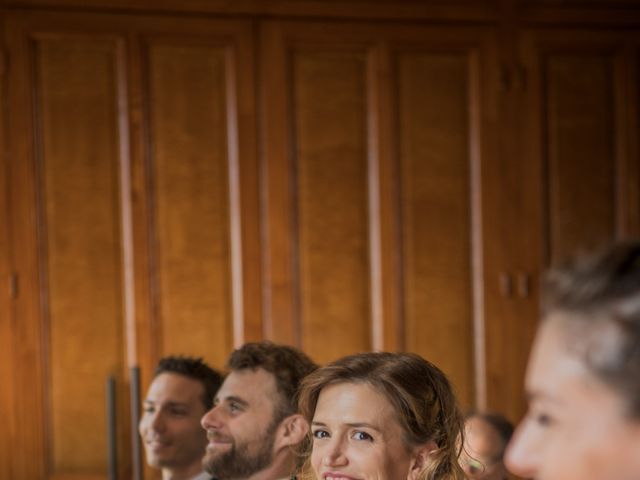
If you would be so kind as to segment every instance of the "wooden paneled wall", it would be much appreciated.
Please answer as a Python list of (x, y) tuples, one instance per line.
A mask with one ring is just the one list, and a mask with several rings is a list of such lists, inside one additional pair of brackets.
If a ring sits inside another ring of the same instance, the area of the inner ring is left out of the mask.
[[(537, 320), (538, 280), (543, 268), (580, 248), (639, 233), (638, 73), (640, 40), (633, 15), (592, 14), (599, 28), (585, 27), (589, 15), (571, 3), (554, 16), (554, 2), (520, 3), (529, 25), (520, 27), (514, 2), (402, 2), (392, 7), (386, 2), (269, 2), (269, 6), (215, 1), (200, 8), (190, 0), (155, 5), (107, 0), (24, 0), (0, 3), (4, 24), (4, 73), (0, 78), (2, 164), (0, 178), (0, 273), (7, 281), (6, 294), (0, 294), (0, 407), (10, 414), (0, 437), (0, 478), (61, 480), (106, 478), (105, 379), (114, 375), (118, 391), (120, 478), (130, 477), (129, 366), (140, 365), (144, 390), (158, 357), (179, 353), (197, 355), (220, 369), (232, 348), (246, 341), (267, 339), (299, 346), (321, 364), (350, 353), (373, 350), (414, 351), (436, 363), (451, 377), (463, 406), (491, 407), (517, 420), (525, 408), (521, 381)], [(208, 15), (187, 15), (202, 8)]]
[(269, 280), (268, 337), (299, 345), (322, 363), (352, 352), (379, 349), (415, 351), (436, 362), (451, 376), (465, 405), (474, 404), (475, 387), (473, 338), (475, 333), (474, 289), (483, 288), (476, 283), (475, 260), (482, 237), (478, 221), (483, 202), (471, 202), (480, 187), (481, 140), (474, 108), (482, 112), (480, 58), (490, 61), (490, 34), (482, 29), (393, 28), (271, 22), (263, 28), (263, 69), (265, 73), (265, 152)]
[[(155, 361), (162, 355), (184, 353), (203, 357), (219, 368), (232, 348), (246, 339), (261, 338), (259, 224), (252, 65), (251, 30), (247, 22), (188, 21), (174, 25), (171, 19), (151, 19), (143, 23), (131, 16), (44, 15), (18, 17), (8, 28), (9, 49), (21, 55), (9, 73), (13, 115), (8, 125), (16, 162), (10, 166), (14, 245), (21, 245), (13, 260), (20, 275), (20, 293), (15, 302), (16, 336), (23, 341), (14, 358), (24, 356), (15, 398), (31, 398), (16, 405), (19, 421), (28, 427), (21, 436), (18, 470), (33, 478), (83, 478), (106, 470), (105, 379), (110, 375), (117, 377), (120, 457), (124, 476), (128, 462), (128, 367), (138, 363), (143, 369), (143, 382), (147, 384)], [(26, 457), (46, 459), (42, 462), (29, 462)]]

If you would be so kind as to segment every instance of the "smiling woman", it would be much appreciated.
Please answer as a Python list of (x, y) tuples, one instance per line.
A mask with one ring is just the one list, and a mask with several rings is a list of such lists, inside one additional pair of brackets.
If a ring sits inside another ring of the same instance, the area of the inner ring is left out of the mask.
[(519, 427), (507, 453), (506, 462), (509, 469), (521, 476), (543, 480), (636, 480), (640, 478), (640, 242), (617, 245), (598, 255), (581, 259), (563, 268), (554, 270), (547, 277), (544, 321), (537, 335), (529, 362), (526, 385), (529, 401), (529, 412)]
[(321, 480), (333, 479), (442, 480), (464, 480), (464, 475), (458, 464), (462, 419), (448, 379), (437, 367), (414, 354), (366, 353), (346, 357), (319, 369), (304, 380), (299, 397), (300, 411), (311, 423), (312, 444), (308, 452), (307, 474)]

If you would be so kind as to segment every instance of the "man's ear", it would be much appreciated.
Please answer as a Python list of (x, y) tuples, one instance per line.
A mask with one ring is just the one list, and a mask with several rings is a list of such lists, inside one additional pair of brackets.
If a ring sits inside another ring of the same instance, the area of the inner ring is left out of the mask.
[(302, 442), (309, 431), (309, 425), (305, 418), (300, 414), (293, 414), (283, 420), (279, 426), (276, 441), (276, 447), (278, 448), (290, 446), (294, 446)]
[(407, 480), (418, 480), (426, 465), (432, 452), (438, 449), (435, 441), (430, 441), (418, 447), (414, 450), (413, 457)]

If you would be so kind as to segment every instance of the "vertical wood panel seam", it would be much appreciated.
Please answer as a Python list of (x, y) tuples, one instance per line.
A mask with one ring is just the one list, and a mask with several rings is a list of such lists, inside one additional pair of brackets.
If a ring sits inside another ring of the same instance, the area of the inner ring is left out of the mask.
[(472, 323), (474, 346), (473, 359), (476, 367), (471, 369), (475, 374), (475, 391), (473, 396), (478, 407), (485, 408), (487, 399), (486, 366), (486, 352), (485, 348), (486, 336), (484, 309), (484, 295), (485, 287), (483, 281), (484, 276), (483, 247), (483, 218), (482, 213), (484, 208), (481, 170), (483, 158), (482, 154), (483, 146), (482, 130), (481, 130), (483, 110), (482, 105), (483, 93), (488, 91), (487, 85), (483, 85), (481, 67), (480, 53), (476, 50), (472, 50), (468, 55), (469, 80), (468, 85), (469, 133), (470, 159), (470, 195), (471, 247), (470, 256), (472, 272), (471, 285), (473, 312)]
[(379, 147), (380, 125), (380, 88), (379, 75), (382, 47), (367, 52), (367, 103), (369, 110), (367, 117), (368, 168), (369, 226), (369, 239), (370, 287), (369, 291), (371, 311), (371, 326), (370, 339), (372, 350), (382, 350), (384, 346), (383, 289), (382, 283), (381, 234), (382, 229), (380, 187), (380, 151)]
[(295, 90), (295, 68), (294, 63), (295, 47), (288, 47), (286, 38), (284, 42), (285, 71), (286, 85), (292, 86), (286, 94), (287, 102), (286, 109), (287, 113), (286, 117), (288, 125), (287, 131), (290, 139), (287, 162), (291, 173), (289, 177), (289, 189), (291, 193), (290, 202), (292, 206), (290, 229), (291, 247), (291, 277), (292, 307), (291, 326), (295, 345), (302, 349), (303, 327), (304, 323), (301, 306), (302, 286), (300, 280), (300, 225), (299, 184), (299, 168), (297, 154), (297, 150)]
[(615, 160), (613, 167), (613, 175), (614, 183), (612, 204), (614, 209), (615, 223), (614, 228), (616, 237), (621, 238), (625, 237), (629, 230), (631, 207), (629, 203), (630, 198), (628, 185), (629, 177), (629, 155), (627, 138), (628, 134), (628, 113), (629, 107), (625, 101), (629, 96), (630, 92), (628, 88), (627, 79), (628, 71), (624, 45), (621, 50), (616, 53), (613, 60), (613, 76), (611, 88), (612, 103), (614, 110), (611, 114), (614, 134), (611, 146)]
[(242, 257), (243, 241), (241, 225), (242, 215), (239, 174), (238, 116), (237, 112), (238, 106), (236, 101), (237, 95), (237, 44), (225, 45), (225, 65), (226, 73), (225, 78), (226, 82), (225, 89), (226, 95), (228, 164), (229, 198), (229, 215), (230, 241), (229, 250), (231, 261), (231, 296), (232, 306), (233, 344), (237, 349), (244, 341), (243, 277), (243, 261)]
[(41, 303), (41, 308), (37, 318), (39, 322), (39, 344), (42, 354), (39, 359), (41, 371), (41, 390), (43, 394), (41, 400), (43, 436), (42, 440), (45, 456), (44, 462), (45, 474), (47, 478), (53, 471), (53, 447), (51, 422), (52, 416), (50, 407), (52, 403), (51, 392), (47, 385), (51, 384), (50, 357), (50, 329), (49, 282), (47, 266), (48, 264), (48, 252), (46, 238), (48, 231), (46, 223), (46, 217), (43, 211), (43, 199), (46, 195), (43, 174), (44, 165), (42, 133), (42, 113), (40, 107), (41, 86), (38, 80), (40, 71), (37, 60), (37, 50), (35, 37), (27, 36), (27, 65), (29, 69), (28, 75), (34, 88), (31, 98), (32, 103), (31, 108), (33, 135), (33, 151), (34, 157), (30, 165), (33, 170), (35, 215), (36, 227), (36, 245), (37, 251), (32, 253), (36, 256), (37, 274), (37, 284), (40, 289), (37, 295)]
[(128, 114), (129, 110), (126, 62), (126, 46), (122, 39), (117, 39), (116, 48), (117, 61), (116, 66), (117, 70), (116, 74), (117, 84), (116, 89), (118, 125), (119, 134), (120, 160), (119, 164), (120, 176), (120, 181), (119, 185), (120, 193), (122, 256), (121, 254), (123, 286), (122, 284), (125, 334), (125, 342), (128, 367), (136, 366), (137, 358), (137, 337), (135, 317), (135, 291), (133, 237), (132, 225), (131, 184), (131, 164)]
[[(533, 55), (538, 68), (532, 68), (531, 72), (539, 72), (539, 80), (538, 102), (534, 107), (535, 111), (532, 115), (540, 130), (540, 145), (544, 146), (540, 149), (540, 166), (542, 182), (540, 196), (542, 219), (541, 245), (542, 249), (542, 264), (548, 266), (551, 262), (553, 239), (552, 222), (550, 214), (552, 206), (553, 179), (551, 174), (550, 157), (551, 153), (550, 148), (549, 101), (548, 62), (548, 55), (544, 48), (540, 51), (535, 50)], [(532, 44), (539, 45), (539, 39), (533, 38)]]
[(393, 225), (393, 231), (396, 248), (396, 252), (394, 260), (395, 272), (392, 282), (394, 283), (397, 306), (397, 317), (395, 327), (396, 343), (393, 347), (399, 351), (405, 351), (407, 342), (406, 337), (407, 330), (406, 319), (406, 301), (405, 258), (406, 254), (405, 250), (404, 211), (402, 195), (404, 191), (403, 178), (403, 161), (401, 140), (400, 83), (398, 52), (395, 48), (389, 60), (390, 64), (390, 72), (394, 72), (390, 79), (391, 111), (393, 127), (391, 134), (391, 154), (394, 160), (395, 172), (392, 210), (396, 219)]
[(143, 156), (144, 183), (147, 209), (148, 246), (148, 266), (149, 284), (148, 288), (150, 313), (149, 318), (149, 326), (152, 338), (150, 342), (152, 358), (155, 362), (159, 359), (161, 350), (163, 331), (160, 316), (159, 296), (160, 292), (159, 283), (158, 259), (160, 255), (160, 250), (157, 228), (157, 203), (155, 195), (156, 191), (154, 177), (155, 169), (154, 165), (153, 136), (151, 113), (151, 105), (152, 101), (150, 73), (150, 47), (147, 39), (140, 39), (139, 46), (141, 52), (140, 59), (140, 75), (142, 87), (142, 116), (141, 123), (143, 146), (144, 151)]

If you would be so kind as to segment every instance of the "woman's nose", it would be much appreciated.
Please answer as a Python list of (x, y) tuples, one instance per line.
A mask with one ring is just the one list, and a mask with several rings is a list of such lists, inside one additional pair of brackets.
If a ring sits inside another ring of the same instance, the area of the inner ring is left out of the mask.
[(331, 443), (327, 447), (323, 461), (325, 465), (330, 467), (339, 466), (343, 466), (348, 463), (348, 459), (345, 450), (344, 442), (340, 439), (332, 439)]
[(521, 426), (514, 435), (505, 452), (504, 463), (508, 470), (516, 475), (527, 478), (531, 478), (535, 477), (537, 473), (540, 454), (535, 447), (535, 443), (528, 432), (526, 427)]

